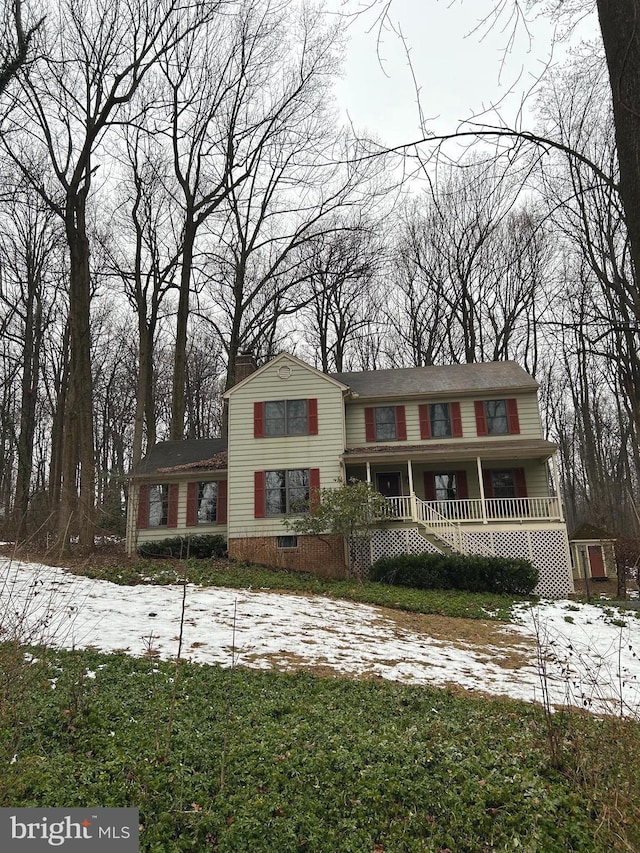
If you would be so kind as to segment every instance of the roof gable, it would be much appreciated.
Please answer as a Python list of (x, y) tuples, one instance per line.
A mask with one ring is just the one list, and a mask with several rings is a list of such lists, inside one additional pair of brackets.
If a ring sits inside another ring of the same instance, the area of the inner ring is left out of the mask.
[(279, 366), (285, 369), (288, 363), (292, 366), (297, 366), (311, 373), (325, 381), (337, 387), (342, 391), (348, 391), (347, 386), (336, 377), (336, 375), (327, 374), (313, 367), (307, 363), (288, 353), (281, 353), (253, 372), (243, 380), (235, 385), (224, 393), (223, 397), (228, 399), (232, 395), (252, 382), (259, 378), (267, 371)]

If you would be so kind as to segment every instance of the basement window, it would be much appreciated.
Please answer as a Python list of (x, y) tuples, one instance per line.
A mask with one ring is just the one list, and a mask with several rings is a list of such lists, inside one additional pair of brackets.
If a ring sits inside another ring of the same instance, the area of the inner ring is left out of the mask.
[(277, 549), (290, 549), (298, 547), (298, 537), (294, 535), (292, 536), (277, 536)]

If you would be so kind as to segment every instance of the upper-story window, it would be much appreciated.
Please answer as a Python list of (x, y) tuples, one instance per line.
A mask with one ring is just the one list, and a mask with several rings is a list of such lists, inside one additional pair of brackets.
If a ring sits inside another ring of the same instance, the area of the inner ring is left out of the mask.
[(477, 431), (477, 435), (504, 435), (520, 433), (517, 399), (499, 399), (495, 400), (474, 401)]
[(420, 404), (419, 409), (420, 431), (422, 439), (438, 438), (459, 437), (463, 436), (460, 402), (450, 402), (427, 404)]
[(407, 439), (405, 410), (405, 406), (380, 406), (365, 408), (365, 425), (366, 441), (370, 442), (397, 441), (403, 441)]
[(314, 435), (318, 433), (318, 415), (317, 398), (301, 399), (258, 402), (254, 403), (254, 437), (259, 438), (267, 437), (284, 436)]
[(265, 436), (294, 435), (308, 434), (307, 405), (307, 399), (294, 400), (272, 401), (264, 403), (264, 412)]

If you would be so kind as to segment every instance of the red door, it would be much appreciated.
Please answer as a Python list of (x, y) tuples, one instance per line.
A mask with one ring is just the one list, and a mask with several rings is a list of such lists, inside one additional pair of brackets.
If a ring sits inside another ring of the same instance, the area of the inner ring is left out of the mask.
[(588, 545), (588, 552), (591, 576), (592, 578), (602, 578), (606, 577), (603, 558), (602, 548), (598, 545)]

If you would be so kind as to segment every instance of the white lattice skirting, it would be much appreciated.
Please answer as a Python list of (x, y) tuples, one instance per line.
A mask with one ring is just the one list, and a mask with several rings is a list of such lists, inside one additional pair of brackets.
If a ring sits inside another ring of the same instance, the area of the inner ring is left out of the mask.
[[(561, 598), (574, 591), (566, 530), (560, 529), (531, 530), (525, 529), (494, 531), (465, 531), (465, 543), (470, 553), (529, 559), (539, 571), (539, 583), (535, 590), (536, 595), (552, 598)], [(371, 542), (371, 561), (374, 562), (382, 557), (395, 556), (404, 553), (438, 553), (439, 549), (425, 538), (415, 528), (375, 530)]]

